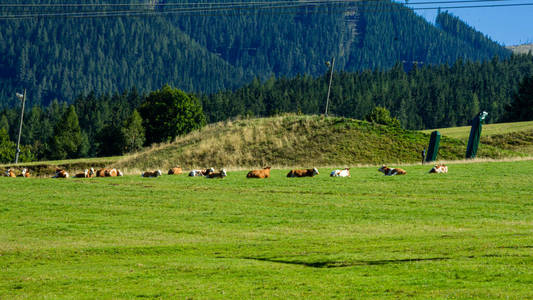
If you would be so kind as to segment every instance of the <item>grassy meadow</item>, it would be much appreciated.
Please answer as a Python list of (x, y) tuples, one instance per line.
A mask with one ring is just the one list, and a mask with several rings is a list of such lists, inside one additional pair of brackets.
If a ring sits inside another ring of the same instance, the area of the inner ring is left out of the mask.
[(15, 178), (0, 177), (0, 299), (167, 298), (208, 299), (277, 298), (375, 298), (498, 298), (525, 299), (533, 296), (533, 161), (450, 164), (448, 174), (428, 174), (429, 166), (406, 166), (407, 176), (385, 177), (374, 167), (352, 168), (352, 178), (330, 178), (328, 169), (319, 169), (322, 173), (314, 178), (285, 178), (286, 170), (272, 170), (272, 178), (264, 180), (245, 179), (245, 171), (230, 172), (224, 180), (165, 175), (159, 178), (143, 178), (136, 176), (85, 179)]
[[(533, 131), (533, 121), (527, 121), (523, 122), (502, 123), (488, 124), (484, 124), (482, 127), (482, 136), (501, 135), (510, 133), (514, 132), (529, 131)], [(471, 126), (463, 126), (459, 127), (442, 128), (438, 129), (424, 130), (422, 132), (430, 134), (433, 131), (438, 130), (442, 135), (453, 138), (464, 140), (468, 140), (471, 128)]]

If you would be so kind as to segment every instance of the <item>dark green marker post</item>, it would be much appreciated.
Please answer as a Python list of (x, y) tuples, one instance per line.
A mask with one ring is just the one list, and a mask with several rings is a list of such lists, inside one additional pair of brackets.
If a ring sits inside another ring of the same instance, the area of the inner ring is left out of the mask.
[(476, 156), (479, 144), (482, 128), (482, 124), (484, 120), (488, 114), (485, 110), (477, 115), (472, 121), (472, 125), (471, 129), (468, 143), (467, 147), (466, 156), (467, 159), (472, 159)]
[(430, 140), (429, 144), (425, 161), (428, 162), (436, 161), (439, 148), (440, 141), (441, 135), (438, 131), (433, 131), (431, 134)]

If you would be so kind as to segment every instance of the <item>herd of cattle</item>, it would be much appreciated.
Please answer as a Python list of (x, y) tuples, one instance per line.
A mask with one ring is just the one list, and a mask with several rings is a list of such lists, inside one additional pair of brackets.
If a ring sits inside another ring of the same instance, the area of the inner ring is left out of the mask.
[[(81, 173), (77, 173), (72, 177), (79, 178), (106, 177), (111, 177), (124, 176), (120, 170), (113, 168), (103, 168), (97, 171), (91, 168)], [(212, 168), (192, 170), (187, 175), (192, 177), (201, 176), (207, 178), (223, 178), (227, 176), (226, 169), (221, 169), (218, 173)], [(295, 169), (290, 171), (286, 177), (312, 177), (319, 174), (317, 167), (311, 169)], [(271, 167), (266, 167), (262, 169), (248, 171), (246, 178), (269, 178)], [(384, 165), (377, 170), (387, 176), (402, 175), (408, 174), (405, 170), (398, 168), (390, 168)], [(19, 176), (9, 167), (5, 174), (8, 177), (32, 177), (27, 168), (23, 168)], [(350, 177), (350, 168), (333, 170), (330, 174), (331, 177)], [(428, 173), (448, 173), (448, 167), (443, 164), (436, 164)], [(69, 174), (66, 170), (57, 168), (52, 178), (68, 178)], [(141, 177), (158, 177), (163, 175), (160, 169), (155, 171), (150, 171), (142, 172)], [(184, 173), (180, 166), (171, 168), (168, 172), (168, 175), (178, 175)]]

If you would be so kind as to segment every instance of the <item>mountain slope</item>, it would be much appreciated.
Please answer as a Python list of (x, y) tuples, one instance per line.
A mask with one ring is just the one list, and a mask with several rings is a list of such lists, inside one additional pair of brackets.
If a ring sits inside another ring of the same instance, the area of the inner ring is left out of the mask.
[[(336, 70), (354, 71), (370, 68), (389, 68), (398, 62), (433, 64), (454, 61), (458, 58), (476, 60), (507, 56), (510, 51), (490, 41), (470, 37), (481, 35), (457, 20), (454, 30), (444, 30), (432, 25), (403, 5), (388, 1), (373, 2), (315, 8), (281, 9), (266, 11), (232, 11), (226, 14), (213, 14), (173, 15), (162, 6), (159, 16), (101, 18), (60, 18), (0, 19), (0, 107), (15, 104), (14, 92), (27, 87), (29, 103), (46, 105), (54, 98), (70, 102), (77, 95), (91, 91), (109, 93), (125, 90), (135, 86), (142, 92), (153, 90), (167, 83), (188, 91), (208, 93), (224, 89), (232, 89), (255, 77), (264, 78), (271, 76), (292, 76), (298, 74), (320, 75), (327, 71), (324, 61), (336, 56)], [(14, 8), (4, 7), (0, 10), (3, 15), (15, 14)], [(126, 3), (126, 1), (89, 1), (85, 3)], [(465, 41), (463, 31), (471, 36)], [(448, 19), (449, 15), (442, 15), (441, 19)], [(23, 1), (9, 1), (16, 4)]]

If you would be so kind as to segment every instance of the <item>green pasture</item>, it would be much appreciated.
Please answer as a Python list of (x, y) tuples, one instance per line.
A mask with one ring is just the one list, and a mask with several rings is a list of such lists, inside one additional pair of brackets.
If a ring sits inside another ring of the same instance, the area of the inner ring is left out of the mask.
[[(525, 122), (501, 123), (491, 124), (487, 124), (483, 125), (482, 130), (482, 136), (498, 135), (502, 135), (507, 134), (514, 132), (527, 131), (533, 131), (533, 121), (527, 121)], [(442, 128), (438, 129), (424, 130), (422, 132), (430, 134), (433, 131), (438, 130), (442, 135), (453, 138), (465, 140), (468, 140), (471, 128), (471, 126), (463, 126), (459, 127)]]
[(533, 297), (533, 161), (450, 164), (448, 174), (428, 174), (429, 166), (406, 166), (407, 176), (385, 177), (374, 168), (352, 168), (352, 178), (330, 178), (328, 169), (319, 169), (322, 173), (314, 178), (285, 178), (286, 170), (272, 170), (272, 179), (245, 179), (246, 172), (232, 172), (223, 180), (178, 176), (75, 179), (28, 178), (0, 178), (0, 299), (69, 299), (164, 298), (197, 299), (375, 298), (489, 298), (524, 299)]

